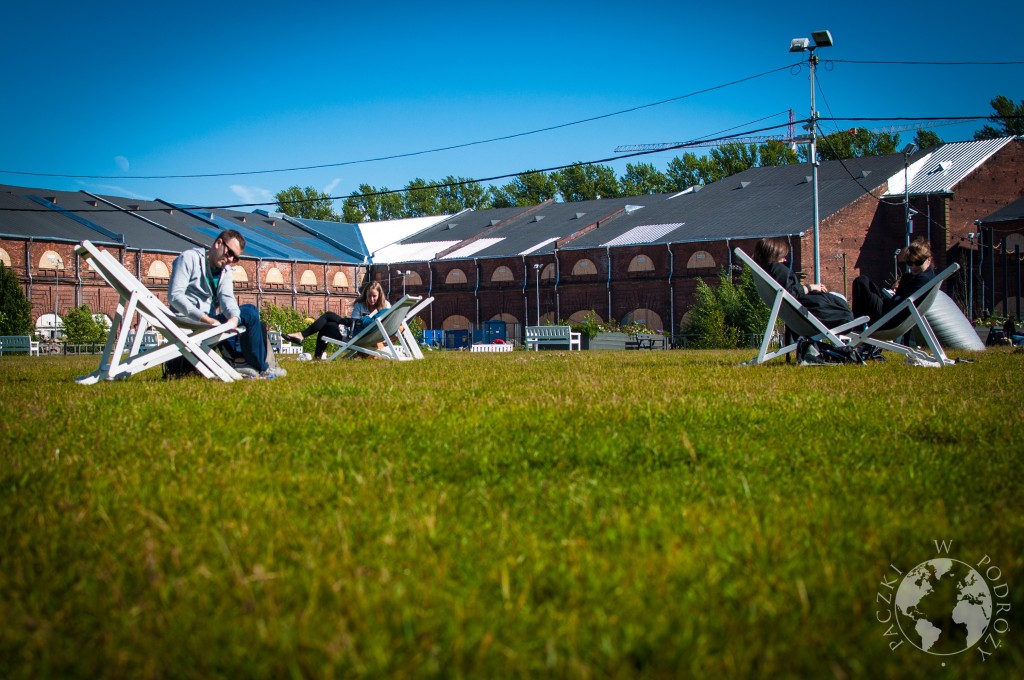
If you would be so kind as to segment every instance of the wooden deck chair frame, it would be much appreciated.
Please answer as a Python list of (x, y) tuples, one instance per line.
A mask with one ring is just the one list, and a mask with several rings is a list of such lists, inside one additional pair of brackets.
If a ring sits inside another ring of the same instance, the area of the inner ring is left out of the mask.
[(423, 355), (406, 321), (412, 318), (433, 301), (433, 297), (424, 299), (419, 297), (406, 295), (389, 308), (377, 313), (373, 318), (373, 323), (367, 325), (348, 340), (338, 340), (326, 337), (322, 338), (329, 344), (339, 346), (326, 359), (333, 360), (339, 357), (346, 358), (353, 358), (361, 354), (377, 358), (401, 361), (422, 359)]
[[(119, 300), (98, 369), (92, 373), (75, 379), (80, 384), (94, 384), (102, 380), (119, 380), (156, 366), (178, 357), (185, 357), (203, 377), (230, 382), (241, 379), (241, 375), (216, 351), (215, 346), (224, 339), (238, 334), (242, 329), (224, 329), (177, 316), (167, 305), (150, 291), (109, 252), (86, 240), (75, 248), (80, 257), (90, 263), (95, 272), (105, 280), (119, 295)], [(143, 342), (147, 332), (159, 331), (168, 342), (155, 348), (144, 348)], [(137, 323), (137, 329), (132, 333), (132, 325)]]
[[(942, 283), (959, 269), (959, 264), (953, 263), (916, 291), (903, 300), (894, 308), (877, 320), (861, 333), (852, 333), (853, 346), (860, 344), (867, 344), (898, 353), (917, 361), (941, 366), (956, 363), (947, 357), (926, 316), (937, 297)], [(904, 345), (894, 341), (916, 328), (923, 338), (930, 352)], [(884, 328), (893, 318), (904, 312), (909, 312), (908, 316), (897, 325), (891, 328)]]
[(851, 346), (853, 339), (844, 335), (854, 328), (863, 328), (870, 317), (863, 316), (830, 328), (805, 307), (738, 246), (733, 253), (750, 268), (758, 293), (771, 310), (758, 355), (742, 365), (758, 365), (793, 351), (797, 348), (797, 342), (785, 344), (775, 351), (769, 351), (776, 323), (780, 318), (795, 336), (820, 341), (827, 341), (836, 347)]

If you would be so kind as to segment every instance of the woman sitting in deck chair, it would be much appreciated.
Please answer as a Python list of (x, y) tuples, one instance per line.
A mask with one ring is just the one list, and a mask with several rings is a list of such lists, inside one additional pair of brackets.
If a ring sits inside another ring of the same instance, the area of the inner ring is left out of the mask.
[(788, 245), (785, 240), (776, 238), (762, 238), (754, 248), (753, 259), (773, 278), (802, 305), (822, 322), (831, 327), (853, 320), (854, 316), (844, 297), (831, 293), (825, 285), (816, 283), (802, 284), (790, 268), (784, 264), (788, 258)]
[(305, 329), (298, 333), (281, 333), (283, 338), (295, 344), (302, 344), (305, 338), (318, 333), (314, 355), (316, 359), (322, 358), (327, 346), (326, 337), (342, 341), (349, 332), (355, 336), (374, 314), (391, 306), (386, 298), (381, 283), (372, 280), (365, 287), (353, 306), (351, 318), (347, 319), (333, 312), (327, 311)]

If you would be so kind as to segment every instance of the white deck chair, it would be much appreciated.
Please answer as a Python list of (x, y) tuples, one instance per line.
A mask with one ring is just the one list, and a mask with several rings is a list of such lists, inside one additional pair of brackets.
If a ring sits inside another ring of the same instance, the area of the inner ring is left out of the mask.
[(406, 295), (391, 307), (376, 314), (373, 318), (373, 323), (367, 325), (350, 339), (344, 341), (326, 337), (322, 338), (329, 344), (339, 347), (327, 357), (329, 361), (339, 357), (352, 358), (361, 354), (386, 359), (401, 361), (422, 359), (423, 355), (414, 336), (409, 329), (407, 320), (412, 318), (433, 301), (432, 297), (424, 299), (419, 297)]
[[(94, 384), (99, 381), (123, 379), (181, 356), (185, 357), (205, 377), (230, 382), (241, 379), (241, 375), (213, 349), (222, 340), (239, 333), (241, 329), (227, 329), (200, 323), (178, 316), (125, 268), (110, 252), (98, 248), (89, 241), (83, 241), (75, 250), (118, 293), (120, 298), (98, 370), (76, 379), (79, 384)], [(143, 347), (145, 338), (153, 335), (153, 331), (158, 331), (168, 340), (165, 344), (150, 348)], [(132, 332), (133, 323), (138, 325), (136, 331)]]
[[(921, 363), (941, 366), (956, 363), (946, 356), (940, 343), (926, 316), (939, 294), (941, 284), (959, 269), (959, 265), (954, 263), (934, 276), (932, 280), (899, 303), (895, 308), (877, 320), (861, 333), (851, 333), (853, 345), (868, 344), (902, 354), (910, 359)], [(915, 328), (920, 334), (931, 353), (901, 344), (894, 341)], [(905, 312), (909, 315), (897, 325), (890, 328), (884, 328), (893, 318)]]
[(795, 350), (797, 346), (796, 342), (781, 347), (773, 352), (768, 352), (777, 320), (781, 319), (795, 336), (820, 341), (826, 340), (836, 347), (851, 346), (852, 339), (844, 335), (853, 328), (863, 328), (870, 317), (863, 316), (831, 328), (820, 320), (787, 291), (749, 256), (738, 247), (733, 250), (737, 257), (751, 269), (755, 286), (762, 299), (770, 308), (771, 312), (758, 355), (742, 365), (758, 365)]

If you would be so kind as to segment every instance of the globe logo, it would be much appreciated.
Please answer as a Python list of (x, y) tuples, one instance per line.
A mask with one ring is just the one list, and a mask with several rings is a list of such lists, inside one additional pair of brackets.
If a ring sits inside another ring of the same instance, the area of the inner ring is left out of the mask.
[(981, 640), (991, 622), (993, 610), (993, 597), (989, 586), (981, 574), (969, 565), (956, 559), (936, 558), (917, 565), (903, 578), (895, 594), (895, 609), (897, 622), (905, 639), (922, 651), (937, 655), (954, 655), (968, 650)]

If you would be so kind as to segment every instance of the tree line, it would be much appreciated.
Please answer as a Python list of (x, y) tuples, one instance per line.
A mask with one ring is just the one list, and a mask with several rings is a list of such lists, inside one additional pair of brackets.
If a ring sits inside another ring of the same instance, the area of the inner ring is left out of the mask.
[[(530, 171), (521, 173), (503, 185), (485, 186), (472, 179), (450, 175), (438, 180), (415, 178), (398, 190), (363, 183), (343, 201), (341, 214), (336, 213), (331, 196), (312, 187), (293, 186), (274, 194), (281, 212), (295, 217), (356, 223), (455, 213), (465, 209), (475, 210), (534, 205), (550, 199), (566, 202), (667, 193), (712, 183), (750, 168), (785, 165), (809, 160), (809, 148), (803, 145), (798, 152), (782, 141), (772, 140), (762, 144), (726, 143), (701, 156), (689, 151), (674, 157), (663, 171), (648, 163), (628, 163), (621, 177), (608, 165), (577, 163), (560, 170), (549, 172)], [(896, 153), (900, 144), (899, 134), (852, 128), (818, 136), (818, 156), (822, 161)], [(1024, 101), (1017, 104), (1002, 95), (990, 101), (994, 112), (989, 118), (995, 125), (986, 125), (975, 132), (975, 140), (1024, 134)], [(943, 140), (931, 130), (918, 130), (913, 141), (921, 149), (939, 146)]]

